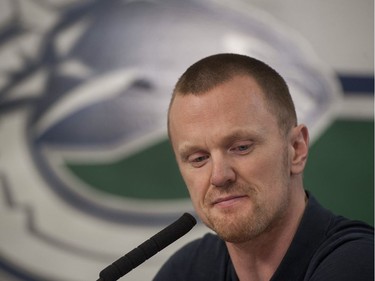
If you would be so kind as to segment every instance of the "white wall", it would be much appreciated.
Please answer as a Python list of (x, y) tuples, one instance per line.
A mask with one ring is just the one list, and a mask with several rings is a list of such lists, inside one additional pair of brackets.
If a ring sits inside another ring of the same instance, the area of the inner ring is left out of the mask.
[(337, 0), (298, 1), (292, 0), (279, 1), (265, 0), (250, 0), (251, 4), (265, 10), (270, 13), (276, 18), (285, 23), (302, 35), (313, 47), (320, 57), (337, 71), (345, 73), (373, 74), (374, 70), (374, 1), (370, 0), (349, 1)]

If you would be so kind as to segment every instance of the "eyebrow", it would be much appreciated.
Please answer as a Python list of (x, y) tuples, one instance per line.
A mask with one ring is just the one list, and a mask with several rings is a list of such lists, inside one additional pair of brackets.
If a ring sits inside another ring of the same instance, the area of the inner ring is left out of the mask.
[(179, 147), (178, 154), (179, 156), (182, 161), (184, 162), (189, 158), (187, 157), (195, 151), (202, 151), (202, 148), (200, 146), (192, 145), (186, 143), (182, 145), (180, 149)]
[(223, 138), (223, 142), (225, 143), (229, 143), (234, 141), (240, 139), (246, 138), (253, 137), (256, 135), (257, 135), (254, 131), (242, 129), (237, 129), (235, 130), (234, 130), (229, 134)]

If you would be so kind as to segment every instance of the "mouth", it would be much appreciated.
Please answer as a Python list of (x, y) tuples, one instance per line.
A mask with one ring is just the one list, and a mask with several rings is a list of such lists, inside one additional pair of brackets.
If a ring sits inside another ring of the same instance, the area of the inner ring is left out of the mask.
[(230, 196), (221, 197), (213, 201), (212, 205), (215, 206), (223, 208), (229, 207), (241, 202), (248, 197), (245, 195), (232, 195)]

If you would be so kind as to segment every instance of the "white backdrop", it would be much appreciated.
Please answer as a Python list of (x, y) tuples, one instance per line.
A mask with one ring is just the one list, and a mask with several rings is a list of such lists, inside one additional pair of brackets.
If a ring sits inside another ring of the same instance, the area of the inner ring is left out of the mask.
[[(60, 280), (73, 281), (96, 280), (99, 271), (114, 259), (130, 250), (159, 230), (161, 226), (143, 225), (139, 226), (104, 223), (111, 231), (97, 227), (93, 218), (92, 221), (83, 214), (72, 211), (69, 205), (56, 199), (54, 193), (41, 187), (46, 185), (46, 180), (37, 172), (27, 151), (26, 132), (15, 128), (27, 128), (26, 117), (30, 112), (14, 110), (12, 101), (37, 97), (41, 85), (49, 74), (45, 69), (36, 73), (29, 82), (21, 83), (11, 91), (5, 87), (11, 79), (11, 73), (16, 72), (24, 66), (27, 59), (38, 55), (44, 39), (61, 16), (58, 7), (62, 8), (69, 4), (84, 1), (62, 0), (46, 0), (42, 1), (22, 0), (0, 0), (0, 29), (3, 35), (0, 40), (0, 107), (2, 102), (7, 105), (0, 108), (0, 280), (9, 281), (44, 280), (53, 281)], [(333, 0), (329, 1), (273, 1), (269, 0), (247, 1), (201, 1), (223, 6), (234, 6), (240, 9), (255, 10), (258, 16), (272, 19), (272, 26), (276, 29), (293, 29), (299, 37), (304, 38), (320, 59), (334, 73), (367, 77), (374, 74), (374, 2), (370, 0), (356, 1)], [(120, 280), (150, 280), (161, 265), (174, 251), (187, 242), (201, 235), (208, 230), (200, 225), (186, 236)], [(367, 119), (373, 119), (373, 95), (366, 94), (346, 93), (340, 101), (338, 115)], [(65, 64), (63, 70), (84, 77), (90, 77), (90, 71), (85, 65)], [(27, 235), (29, 229), (36, 229), (45, 235), (40, 242)], [(58, 246), (66, 249), (58, 253), (52, 248), (44, 244), (53, 245), (60, 240)], [(83, 228), (88, 232), (84, 240), (76, 230)], [(74, 255), (75, 244), (87, 250)], [(61, 53), (70, 48), (69, 44), (59, 44)], [(115, 83), (126, 83), (112, 79), (105, 82), (109, 87)], [(25, 189), (13, 189), (8, 187), (14, 183)], [(107, 199), (113, 206), (122, 205), (115, 200)], [(191, 209), (189, 203), (183, 202), (184, 211)], [(25, 215), (31, 205), (34, 211), (30, 216)], [(25, 36), (11, 37), (12, 31)], [(23, 30), (10, 29), (21, 26)], [(142, 210), (143, 205), (133, 207)]]

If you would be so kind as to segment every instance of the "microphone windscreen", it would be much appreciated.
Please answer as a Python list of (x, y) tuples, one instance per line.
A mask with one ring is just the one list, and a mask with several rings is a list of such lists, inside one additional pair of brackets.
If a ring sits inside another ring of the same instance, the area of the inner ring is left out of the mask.
[(152, 256), (180, 238), (192, 229), (196, 223), (196, 219), (189, 213), (184, 213), (180, 218), (162, 230), (122, 257), (104, 269), (100, 272), (98, 281), (115, 281), (117, 280)]
[(154, 240), (157, 245), (159, 251), (163, 249), (184, 235), (194, 227), (196, 223), (196, 219), (190, 214), (188, 213), (184, 213), (180, 218), (173, 223), (162, 230), (158, 233), (151, 237), (150, 240)]

